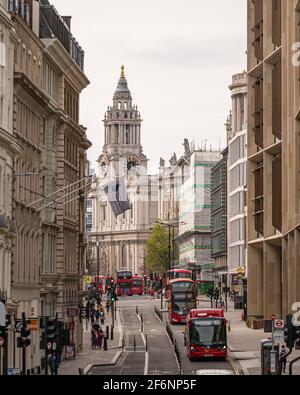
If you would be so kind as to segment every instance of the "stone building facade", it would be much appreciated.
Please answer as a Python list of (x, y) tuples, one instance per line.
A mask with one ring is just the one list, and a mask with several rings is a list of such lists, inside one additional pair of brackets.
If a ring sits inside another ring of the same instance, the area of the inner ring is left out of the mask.
[(239, 279), (239, 271), (244, 270), (245, 275), (247, 274), (246, 259), (247, 248), (246, 243), (247, 204), (246, 200), (247, 186), (247, 116), (248, 112), (247, 93), (247, 72), (237, 74), (232, 77), (232, 83), (229, 88), (231, 92), (232, 102), (232, 111), (227, 128), (228, 150), (228, 253), (228, 285), (240, 295), (242, 292), (242, 283)]
[(227, 253), (228, 249), (227, 244), (227, 177), (228, 155), (228, 147), (222, 153), (223, 158), (211, 169), (211, 218), (212, 232), (211, 237), (212, 247), (212, 251), (211, 255), (214, 260), (214, 277), (215, 285), (222, 284), (227, 287)]
[[(8, 315), (13, 315), (16, 307), (13, 302), (11, 288), (11, 259), (13, 243), (13, 239), (15, 234), (15, 223), (13, 215), (12, 204), (13, 167), (15, 155), (20, 154), (20, 149), (13, 135), (13, 72), (14, 52), (17, 39), (14, 28), (7, 6), (7, 0), (1, 0), (0, 3), (0, 301), (4, 302), (6, 306), (6, 311)], [(12, 359), (12, 351), (13, 331), (9, 329), (7, 338), (9, 354), (7, 360), (8, 364)], [(1, 347), (0, 352), (0, 376), (3, 371), (3, 350)]]
[[(125, 75), (123, 66), (122, 71), (113, 99), (113, 106), (109, 106), (104, 118), (104, 127), (105, 141), (102, 153), (99, 158), (98, 187), (91, 196), (93, 200), (93, 226), (91, 237), (93, 248), (92, 256), (93, 268), (93, 274), (97, 274), (98, 270), (97, 253), (97, 242), (100, 243), (99, 252), (100, 274), (105, 275), (109, 273), (115, 275), (116, 270), (124, 269), (131, 270), (135, 274), (143, 274), (145, 270), (145, 244), (150, 234), (152, 226), (157, 218), (157, 197), (154, 190), (151, 192), (151, 178), (147, 172), (147, 158), (143, 152), (141, 140), (141, 130), (142, 118), (137, 106), (133, 105), (132, 98)], [(131, 205), (131, 209), (116, 217), (113, 212), (104, 189), (108, 182), (122, 178), (126, 181), (128, 196)], [(152, 199), (149, 193), (152, 192)]]
[(271, 320), (272, 315), (285, 319), (287, 314), (292, 313), (293, 304), (300, 301), (300, 235), (299, 154), (300, 86), (299, 47), (300, 35), (299, 31), (300, 9), (299, 1), (293, 0), (284, 1), (248, 0), (248, 7), (248, 123), (249, 127), (248, 140), (248, 209), (249, 213), (248, 224), (248, 314), (250, 323), (256, 327), (262, 327), (264, 322)]
[[(22, 311), (27, 318), (38, 319), (44, 316), (56, 316), (68, 327), (74, 327), (70, 335), (78, 351), (82, 345), (82, 328), (78, 316), (82, 295), (83, 283), (82, 278), (86, 264), (85, 194), (88, 190), (88, 176), (86, 172), (86, 151), (91, 145), (86, 136), (86, 130), (79, 122), (79, 99), (81, 91), (90, 83), (84, 73), (84, 52), (71, 34), (70, 17), (61, 17), (52, 5), (46, 0), (28, 0), (24, 2), (10, 2), (10, 11), (17, 38), (14, 61), (13, 133), (21, 149), (14, 161), (13, 214), (16, 221), (16, 236), (14, 240), (12, 259), (12, 299), (16, 304), (15, 319), (20, 319)], [(42, 367), (44, 352), (39, 350), (40, 330), (31, 332), (31, 342), (27, 354), (27, 370), (36, 371)], [(21, 368), (21, 351), (14, 346), (15, 351), (9, 367)]]

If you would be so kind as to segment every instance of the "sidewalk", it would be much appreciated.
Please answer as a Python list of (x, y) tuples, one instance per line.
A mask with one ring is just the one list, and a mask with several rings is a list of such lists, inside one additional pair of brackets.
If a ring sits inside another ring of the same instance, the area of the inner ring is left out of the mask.
[[(77, 354), (75, 360), (63, 360), (58, 371), (59, 375), (79, 375), (79, 369), (86, 369), (90, 365), (115, 364), (122, 351), (122, 345), (123, 333), (120, 318), (118, 310), (114, 330), (114, 340), (108, 340), (108, 351), (100, 350), (92, 350), (91, 345), (91, 324), (88, 325), (88, 330), (86, 330), (86, 323), (83, 319), (83, 350)], [(101, 328), (105, 331), (107, 325), (111, 331), (111, 311), (106, 316), (105, 323)]]
[[(271, 333), (266, 333), (262, 330), (254, 330), (247, 327), (245, 322), (241, 320), (242, 310), (234, 310), (232, 303), (229, 303), (228, 310), (225, 314), (226, 318), (230, 323), (231, 331), (228, 331), (228, 344), (230, 351), (230, 358), (237, 367), (241, 374), (248, 375), (261, 375), (261, 348), (260, 350), (261, 340), (271, 337)], [(293, 367), (293, 375), (300, 375), (300, 360)], [(300, 356), (300, 351), (294, 351), (288, 358), (288, 362)], [(287, 364), (287, 374), (288, 372), (289, 364)]]

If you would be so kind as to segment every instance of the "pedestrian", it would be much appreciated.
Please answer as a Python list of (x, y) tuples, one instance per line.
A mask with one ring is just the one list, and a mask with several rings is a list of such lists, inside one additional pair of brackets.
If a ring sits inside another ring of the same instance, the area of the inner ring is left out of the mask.
[(99, 324), (100, 314), (99, 308), (98, 307), (95, 313), (96, 323)]
[(92, 325), (94, 325), (95, 321), (95, 311), (94, 307), (92, 307), (90, 312), (91, 324)]
[(58, 375), (57, 366), (57, 361), (55, 353), (51, 353), (49, 356), (49, 365), (51, 373), (51, 375)]
[(97, 336), (96, 332), (92, 327), (91, 334), (91, 342), (92, 348), (94, 351), (97, 347)]
[(285, 345), (282, 345), (280, 354), (281, 368), (281, 373), (286, 373), (287, 358), (288, 350)]
[(102, 346), (103, 339), (104, 335), (104, 333), (102, 329), (99, 329), (97, 333), (97, 349), (101, 350)]
[(104, 325), (105, 315), (104, 309), (102, 305), (100, 305), (99, 311), (100, 315), (101, 325)]

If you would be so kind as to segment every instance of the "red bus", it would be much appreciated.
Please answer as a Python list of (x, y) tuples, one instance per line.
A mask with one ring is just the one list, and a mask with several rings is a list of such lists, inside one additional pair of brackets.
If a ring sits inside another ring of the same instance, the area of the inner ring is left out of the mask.
[(94, 276), (93, 280), (93, 284), (96, 288), (97, 291), (100, 291), (100, 293), (104, 293), (105, 291), (105, 280), (104, 276)]
[(132, 280), (131, 291), (132, 295), (138, 295), (142, 296), (144, 293), (144, 278), (140, 276), (133, 276)]
[(170, 298), (169, 305), (169, 320), (171, 324), (178, 324), (186, 322), (186, 318), (190, 310), (197, 308), (196, 291), (195, 282), (190, 279), (176, 279), (171, 281), (169, 285)]
[(132, 286), (132, 281), (133, 277), (132, 275), (132, 271), (125, 270), (123, 271), (117, 271), (117, 292), (118, 296), (126, 295), (131, 296), (132, 294), (131, 288)]
[(224, 316), (224, 309), (200, 309), (198, 310), (191, 310), (187, 318), (185, 334), (185, 344), (188, 356), (190, 360), (195, 359), (219, 358), (226, 359), (228, 350), (227, 347), (227, 322)]
[(184, 269), (174, 269), (169, 271), (168, 271), (166, 275), (165, 286), (165, 297), (168, 301), (170, 298), (170, 283), (172, 280), (179, 279), (192, 279), (192, 271)]

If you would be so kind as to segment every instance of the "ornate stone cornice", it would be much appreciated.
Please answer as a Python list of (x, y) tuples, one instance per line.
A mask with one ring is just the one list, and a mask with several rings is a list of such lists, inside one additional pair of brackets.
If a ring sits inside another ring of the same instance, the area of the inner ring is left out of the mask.
[(90, 82), (86, 76), (65, 49), (59, 41), (55, 37), (50, 39), (43, 39), (41, 40), (43, 43), (49, 59), (58, 67), (61, 73), (64, 74), (68, 81), (74, 88), (76, 91), (80, 92), (89, 85)]

